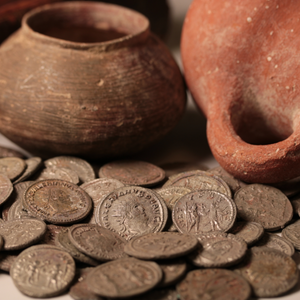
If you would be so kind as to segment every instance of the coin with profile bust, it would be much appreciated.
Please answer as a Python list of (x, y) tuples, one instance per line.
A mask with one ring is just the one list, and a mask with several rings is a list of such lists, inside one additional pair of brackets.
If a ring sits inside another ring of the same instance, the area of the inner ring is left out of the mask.
[(23, 205), (31, 214), (48, 222), (54, 224), (68, 224), (77, 222), (85, 218), (91, 210), (92, 206), (92, 200), (86, 192), (76, 185), (66, 181), (55, 179), (49, 179), (40, 181), (34, 183), (25, 190), (23, 198)]
[(156, 193), (149, 189), (136, 186), (125, 186), (114, 191), (101, 200), (96, 210), (95, 215), (96, 223), (103, 227), (118, 233), (127, 240), (128, 240), (135, 236), (146, 234), (152, 232), (159, 232), (164, 229), (168, 215), (168, 211), (163, 199)]

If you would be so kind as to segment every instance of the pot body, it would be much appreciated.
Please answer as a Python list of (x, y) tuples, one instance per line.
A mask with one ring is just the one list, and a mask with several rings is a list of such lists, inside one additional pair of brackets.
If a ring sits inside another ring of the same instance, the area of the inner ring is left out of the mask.
[[(75, 155), (91, 158), (106, 158), (131, 154), (140, 150), (159, 139), (175, 126), (184, 112), (186, 100), (185, 90), (182, 77), (178, 67), (165, 45), (149, 31), (147, 19), (142, 15), (119, 6), (88, 2), (76, 2), (55, 4), (39, 8), (26, 15), (22, 28), (7, 40), (0, 48), (0, 124), (1, 132), (14, 142), (31, 153), (45, 157), (57, 154)], [(89, 24), (88, 32), (81, 22), (91, 22), (91, 12), (95, 23)], [(52, 26), (61, 22), (60, 29)], [(120, 38), (119, 28), (125, 31)], [(63, 39), (66, 35), (70, 40)]]
[(245, 0), (224, 1), (220, 0), (194, 0), (186, 17), (182, 35), (181, 50), (186, 80), (196, 102), (208, 119), (207, 128), (208, 140), (213, 154), (221, 166), (236, 177), (248, 182), (272, 183), (287, 180), (300, 175), (300, 126), (299, 122), (300, 94), (299, 86), (300, 70), (299, 66), (300, 56), (300, 39), (297, 33), (300, 29), (297, 13), (299, 9), (299, 2), (291, 0), (283, 1)]

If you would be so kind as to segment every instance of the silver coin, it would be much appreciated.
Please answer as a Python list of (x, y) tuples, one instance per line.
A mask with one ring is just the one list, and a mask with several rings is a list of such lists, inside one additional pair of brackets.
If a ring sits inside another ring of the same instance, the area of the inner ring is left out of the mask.
[(13, 220), (27, 218), (34, 217), (25, 207), (24, 209), (23, 202), (19, 200), (12, 204), (8, 212), (7, 219), (7, 221), (11, 221)]
[(251, 248), (243, 261), (240, 265), (236, 266), (235, 271), (246, 279), (250, 284), (256, 297), (276, 297), (285, 293), (294, 287), (298, 281), (299, 273), (296, 262), (289, 256), (280, 251), (264, 247), (255, 247)]
[(294, 223), (288, 226), (282, 230), (282, 236), (288, 241), (298, 250), (300, 250), (300, 220), (299, 220)]
[(244, 240), (231, 234), (219, 233), (211, 234), (213, 233), (199, 237), (199, 245), (196, 251), (192, 252), (188, 257), (194, 265), (201, 267), (213, 268), (216, 267), (227, 267), (236, 264), (242, 260), (246, 253), (247, 245)]
[(58, 156), (60, 157), (56, 157), (46, 160), (44, 163), (46, 167), (68, 168), (76, 172), (81, 182), (86, 182), (91, 181), (95, 179), (95, 174), (93, 169), (91, 165), (86, 161), (82, 159), (76, 157), (68, 156)]
[(42, 238), (46, 231), (46, 224), (42, 221), (35, 219), (31, 219), (27, 218), (29, 219), (24, 219), (9, 221), (0, 224), (0, 234), (4, 240), (4, 250), (8, 251), (9, 250), (16, 250), (23, 249), (37, 242)]
[(187, 194), (179, 199), (175, 205), (172, 214), (173, 221), (179, 232), (197, 235), (203, 233), (218, 231), (226, 232), (232, 228), (236, 218), (236, 207), (232, 199), (216, 191), (197, 191)]
[(26, 168), (22, 175), (16, 180), (15, 179), (14, 184), (21, 182), (27, 179), (35, 173), (41, 167), (42, 163), (42, 159), (39, 157), (33, 157), (25, 160), (26, 166)]
[[(95, 211), (95, 209), (104, 197), (105, 197), (116, 189), (124, 186), (124, 184), (119, 181), (115, 179), (100, 178), (85, 183), (80, 186), (84, 191), (88, 193), (92, 200), (94, 209)], [(91, 213), (91, 217), (88, 221), (89, 223), (94, 224), (96, 223), (94, 213), (94, 211), (92, 215)]]
[(231, 271), (222, 269), (203, 269), (201, 270), (196, 270), (189, 272), (185, 279), (178, 284), (177, 284), (176, 288), (180, 296), (180, 299), (189, 300), (206, 300), (210, 299), (215, 300), (248, 300), (251, 294), (251, 289), (249, 285), (245, 279), (237, 274)]
[(61, 248), (67, 252), (76, 260), (80, 262), (82, 262), (92, 266), (96, 266), (99, 265), (99, 262), (86, 255), (78, 250), (73, 244), (70, 240), (68, 234), (68, 230), (66, 229), (62, 230), (56, 235), (55, 240), (55, 245)]
[(12, 181), (13, 181), (18, 177), (25, 171), (26, 165), (25, 161), (23, 159), (16, 157), (6, 157), (4, 158), (0, 158), (0, 174), (2, 174), (6, 176)]
[(91, 210), (92, 206), (92, 202), (88, 194), (75, 184), (66, 181), (55, 179), (49, 179), (37, 182), (28, 187), (24, 193), (23, 202), (24, 207), (32, 214), (38, 218), (40, 218), (54, 224), (68, 224), (77, 222), (85, 218)]
[(162, 279), (162, 272), (160, 267), (155, 262), (143, 261), (133, 258), (123, 258), (125, 259), (120, 259), (106, 263), (94, 268), (94, 270), (88, 274), (87, 279), (89, 289), (98, 295), (106, 297), (113, 297), (120, 298), (129, 297), (143, 293), (155, 287)]
[(127, 241), (117, 234), (107, 229), (99, 227), (98, 225), (90, 224), (77, 224), (69, 228), (69, 239), (78, 250), (95, 259), (101, 261), (107, 261), (122, 258), (127, 256), (124, 252), (124, 247)]
[(132, 237), (152, 232), (158, 232), (163, 230), (167, 221), (168, 213), (167, 208), (163, 200), (160, 196), (148, 189), (136, 186), (126, 186), (116, 190), (110, 194), (100, 202), (96, 210), (95, 216), (97, 224), (118, 233), (127, 240), (131, 239)]
[(245, 222), (239, 221), (241, 222), (236, 222), (232, 228), (231, 227), (230, 233), (231, 233), (241, 238), (246, 242), (248, 246), (250, 246), (255, 243), (263, 236), (264, 232), (264, 230), (261, 224), (254, 222)]
[(198, 245), (198, 241), (196, 237), (175, 232), (159, 232), (157, 233), (151, 233), (136, 237), (130, 240), (126, 245), (124, 249), (125, 253), (126, 253), (137, 258), (149, 260), (168, 259), (186, 255), (195, 249)]
[(214, 190), (230, 197), (232, 196), (231, 190), (225, 181), (220, 177), (210, 173), (199, 170), (195, 170), (197, 171), (184, 172), (170, 177), (168, 181), (164, 185), (163, 187), (176, 186), (182, 186), (188, 188), (192, 190)]
[(99, 177), (102, 177), (116, 179), (127, 185), (134, 185), (147, 187), (155, 185), (164, 180), (165, 176), (164, 170), (150, 163), (142, 161), (132, 160), (119, 160), (107, 164), (101, 167), (99, 171)]
[(49, 179), (58, 179), (70, 182), (74, 184), (78, 184), (79, 182), (79, 178), (76, 172), (75, 172), (71, 169), (60, 167), (48, 167), (44, 169), (36, 176), (34, 178), (35, 181), (39, 181)]
[(0, 205), (4, 203), (9, 197), (13, 191), (13, 186), (9, 178), (6, 176), (2, 174), (0, 174)]
[(252, 184), (243, 188), (242, 188), (235, 194), (234, 199), (237, 207), (238, 217), (246, 221), (251, 221), (260, 223), (264, 228), (266, 230), (276, 230), (282, 228), (292, 219), (293, 213), (293, 208), (288, 198), (279, 190), (273, 187), (260, 184)]
[(16, 259), (11, 267), (10, 272), (11, 277), (16, 287), (25, 295), (38, 298), (51, 297), (59, 295), (67, 289), (71, 283), (75, 275), (75, 263), (71, 255), (57, 247), (48, 245), (36, 245), (24, 250)]
[(260, 247), (267, 247), (273, 249), (278, 250), (290, 256), (294, 256), (292, 255), (296, 252), (295, 251), (293, 244), (286, 239), (279, 236), (275, 234), (265, 233), (258, 243), (257, 242), (255, 246)]

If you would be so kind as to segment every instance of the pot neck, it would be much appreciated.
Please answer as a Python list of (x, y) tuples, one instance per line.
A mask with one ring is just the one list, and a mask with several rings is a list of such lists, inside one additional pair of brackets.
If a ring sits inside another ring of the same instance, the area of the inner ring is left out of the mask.
[(147, 18), (141, 14), (132, 10), (115, 5), (93, 2), (65, 2), (46, 5), (35, 9), (26, 14), (22, 20), (22, 31), (28, 37), (37, 41), (62, 48), (84, 50), (93, 50), (99, 52), (108, 51), (130, 46), (144, 42), (148, 37), (150, 33), (149, 22)]

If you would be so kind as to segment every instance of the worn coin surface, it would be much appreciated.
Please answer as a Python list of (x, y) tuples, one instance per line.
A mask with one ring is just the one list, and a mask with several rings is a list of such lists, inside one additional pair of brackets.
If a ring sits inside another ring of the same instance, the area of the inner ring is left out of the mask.
[(176, 290), (172, 288), (167, 288), (169, 289), (155, 289), (141, 295), (130, 298), (132, 300), (175, 300), (180, 300), (179, 296)]
[(76, 172), (71, 169), (60, 167), (61, 168), (55, 167), (48, 167), (44, 169), (38, 174), (34, 178), (35, 181), (39, 181), (49, 179), (58, 179), (74, 183), (74, 184), (78, 184), (79, 182), (79, 178)]
[(209, 300), (207, 299), (219, 300), (223, 299), (230, 300), (246, 300), (250, 297), (251, 293), (251, 289), (249, 285), (246, 280), (237, 274), (231, 271), (222, 269), (204, 269), (200, 270), (196, 270), (189, 272), (185, 279), (178, 284), (177, 284), (176, 288), (181, 298), (179, 299), (190, 300)]
[(75, 275), (75, 263), (71, 255), (57, 247), (48, 245), (36, 245), (24, 250), (16, 259), (10, 269), (10, 274), (15, 285), (25, 295), (38, 298), (45, 297), (52, 297), (63, 293), (70, 285)]
[(68, 234), (68, 230), (66, 230), (68, 229), (62, 230), (56, 235), (55, 240), (55, 245), (59, 247), (67, 252), (76, 260), (80, 262), (82, 262), (92, 266), (96, 266), (99, 265), (99, 262), (86, 255), (78, 250), (70, 240)]
[(0, 270), (7, 272), (9, 272), (11, 267), (11, 266), (16, 259), (17, 257), (20, 253), (20, 251), (8, 251), (10, 252), (1, 251), (0, 254)]
[(175, 232), (160, 232), (156, 233), (149, 233), (145, 235), (135, 237), (128, 242), (123, 250), (128, 254), (137, 258), (149, 260), (165, 259), (169, 259), (185, 255), (197, 248), (198, 242), (197, 238), (191, 235), (188, 235)]
[(175, 175), (170, 177), (168, 181), (165, 183), (163, 187), (174, 186), (182, 186), (188, 188), (192, 190), (214, 190), (231, 197), (232, 195), (231, 191), (229, 187), (225, 181), (220, 177), (205, 171), (196, 170), (194, 171), (186, 172)]
[[(94, 211), (98, 205), (104, 197), (105, 197), (116, 189), (124, 186), (124, 184), (116, 179), (99, 178), (92, 181), (84, 183), (80, 187), (89, 194), (93, 202)], [(90, 218), (89, 223), (95, 224), (96, 223), (95, 218), (93, 213)]]
[(211, 233), (203, 236), (199, 236), (199, 245), (196, 251), (192, 252), (188, 257), (194, 265), (201, 267), (206, 267), (210, 268), (219, 267), (226, 267), (231, 266), (237, 263), (242, 260), (246, 253), (247, 249), (247, 245), (243, 239), (235, 236), (231, 234), (219, 233)]
[(88, 287), (92, 292), (105, 297), (114, 297), (118, 298), (134, 296), (145, 292), (156, 286), (162, 280), (162, 272), (160, 267), (155, 262), (144, 261), (133, 258), (123, 258), (100, 265), (94, 268), (94, 270), (89, 273), (87, 277)]
[(26, 167), (26, 164), (24, 160), (20, 158), (16, 157), (6, 157), (4, 158), (0, 158), (0, 174), (2, 174), (6, 176), (12, 181), (13, 181), (23, 173)]
[(11, 221), (11, 220), (27, 218), (33, 217), (34, 216), (30, 214), (27, 209), (24, 208), (23, 203), (22, 201), (18, 200), (12, 204), (8, 212), (7, 217), (7, 221)]
[(0, 205), (4, 203), (6, 201), (13, 191), (13, 186), (9, 178), (6, 176), (2, 174), (0, 174)]
[(76, 275), (77, 279), (70, 289), (69, 294), (73, 299), (78, 300), (104, 300), (104, 298), (95, 294), (88, 289), (88, 284), (86, 279), (89, 272), (90, 272), (94, 269), (92, 268), (86, 268), (82, 269), (79, 269)]
[(288, 241), (298, 250), (300, 250), (300, 220), (299, 220), (294, 223), (288, 226), (282, 230), (282, 236)]
[(298, 270), (297, 265), (293, 259), (280, 251), (264, 247), (254, 247), (249, 249), (245, 258), (235, 269), (235, 271), (244, 277), (249, 282), (252, 287), (253, 293), (258, 297), (275, 297), (285, 293), (295, 286), (298, 281)]
[(194, 162), (177, 162), (167, 163), (159, 166), (165, 171), (165, 173), (167, 178), (171, 176), (176, 175), (179, 173), (188, 172), (186, 171), (202, 170), (204, 171), (208, 169), (207, 167), (200, 163), (196, 161)]
[(92, 202), (88, 194), (76, 185), (62, 180), (52, 179), (37, 182), (28, 187), (24, 193), (23, 202), (24, 207), (31, 213), (39, 218), (40, 218), (54, 224), (65, 224), (78, 222), (86, 217), (92, 209)]
[(284, 227), (293, 217), (293, 210), (290, 200), (279, 190), (270, 186), (259, 184), (252, 184), (242, 188), (235, 194), (234, 198), (237, 208), (238, 217), (246, 221), (251, 221), (260, 223), (264, 228), (266, 230), (276, 230)]
[(4, 240), (4, 250), (14, 250), (23, 249), (37, 242), (42, 238), (46, 231), (46, 224), (42, 221), (36, 219), (32, 219), (28, 218), (29, 219), (24, 219), (8, 221), (0, 224), (0, 234)]
[(26, 169), (25, 170), (19, 178), (14, 181), (14, 184), (21, 182), (27, 179), (35, 173), (41, 167), (42, 163), (42, 159), (39, 157), (32, 157), (25, 160), (26, 165)]
[(236, 207), (232, 199), (216, 191), (208, 191), (205, 190), (201, 191), (194, 191), (180, 198), (176, 203), (173, 209), (172, 219), (179, 232), (197, 235), (202, 233), (206, 233), (214, 231), (228, 232), (234, 224), (236, 217)]
[(300, 216), (300, 194), (296, 196), (292, 199), (291, 198), (291, 203), (293, 208), (294, 214)]
[(118, 233), (127, 240), (131, 239), (132, 237), (152, 232), (158, 232), (163, 230), (167, 221), (168, 213), (166, 205), (160, 196), (148, 189), (136, 186), (126, 186), (116, 190), (103, 199), (99, 204), (96, 211), (95, 216), (97, 224)]
[(260, 247), (267, 247), (273, 249), (278, 250), (292, 257), (295, 252), (295, 249), (292, 243), (290, 242), (286, 239), (275, 234), (268, 233), (266, 232), (263, 236), (255, 245), (255, 246)]
[(55, 243), (56, 236), (62, 231), (66, 230), (67, 228), (66, 226), (62, 226), (50, 224), (47, 224), (47, 227), (46, 232), (43, 237), (41, 241), (39, 242), (42, 244), (53, 245), (53, 246), (57, 245)]
[(262, 237), (264, 233), (264, 229), (261, 224), (254, 222), (245, 222), (239, 221), (241, 222), (236, 222), (232, 228), (231, 227), (230, 233), (231, 233), (243, 239), (247, 244), (249, 246), (255, 243)]
[(60, 157), (56, 157), (46, 160), (44, 163), (46, 167), (68, 168), (76, 172), (81, 182), (86, 182), (91, 181), (95, 179), (95, 174), (93, 169), (91, 165), (86, 161), (82, 159), (76, 157), (68, 156), (58, 156)]
[(116, 179), (127, 185), (147, 186), (151, 186), (156, 184), (160, 182), (165, 179), (165, 174), (164, 170), (150, 163), (142, 161), (130, 160), (119, 160), (107, 164), (101, 167), (99, 171), (99, 177), (104, 177), (109, 178)]
[(69, 230), (69, 236), (70, 240), (78, 250), (82, 252), (91, 257), (100, 261), (107, 261), (122, 258), (127, 256), (124, 252), (124, 247), (126, 243), (126, 240), (116, 233), (107, 229), (101, 227), (95, 224), (78, 224), (70, 227)]

